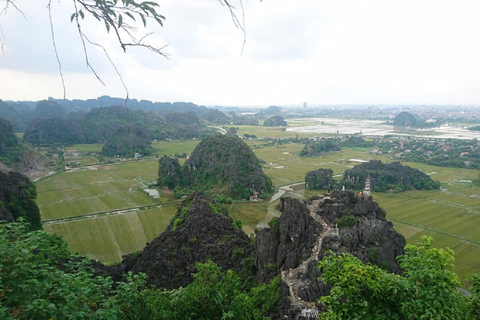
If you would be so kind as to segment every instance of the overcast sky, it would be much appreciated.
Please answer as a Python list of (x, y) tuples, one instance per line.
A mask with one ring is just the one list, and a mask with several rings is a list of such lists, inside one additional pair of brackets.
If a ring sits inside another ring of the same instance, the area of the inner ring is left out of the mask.
[[(166, 19), (164, 27), (155, 27), (156, 34), (149, 38), (154, 44), (168, 45), (169, 60), (145, 50), (129, 49), (125, 55), (116, 42), (93, 18), (85, 20), (84, 29), (91, 38), (105, 46), (127, 85), (131, 98), (159, 101), (188, 101), (205, 105), (270, 105), (335, 104), (433, 104), (480, 105), (480, 0), (262, 0), (243, 0), (247, 41), (242, 56), (243, 33), (235, 27), (227, 10), (216, 0), (157, 0)], [(26, 18), (13, 9), (0, 16), (0, 35), (4, 42), (3, 55), (0, 59), (0, 100), (39, 100), (49, 97), (62, 98), (63, 92), (51, 39), (46, 0), (17, 0), (16, 4), (24, 11)], [(51, 6), (58, 50), (65, 76), (68, 99), (85, 99), (105, 95), (124, 97), (125, 92), (113, 68), (101, 50), (92, 46), (88, 47), (89, 60), (107, 85), (102, 85), (86, 67), (82, 46), (74, 25), (69, 22), (73, 7), (71, 0), (54, 1)], [(242, 17), (239, 0), (231, 0), (237, 7), (237, 16)]]

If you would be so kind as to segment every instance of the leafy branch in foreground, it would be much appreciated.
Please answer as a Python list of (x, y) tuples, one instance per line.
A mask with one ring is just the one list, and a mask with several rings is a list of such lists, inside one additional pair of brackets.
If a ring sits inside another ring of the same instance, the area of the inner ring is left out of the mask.
[[(147, 19), (152, 19), (162, 27), (165, 17), (158, 12), (159, 5), (155, 2), (150, 1), (138, 2), (134, 0), (73, 0), (75, 11), (70, 18), (71, 21), (76, 20), (78, 27), (79, 25), (79, 18), (84, 21), (86, 12), (99, 21), (104, 23), (107, 32), (113, 31), (115, 34), (120, 45), (125, 53), (127, 48), (136, 46), (146, 48), (167, 58), (167, 54), (162, 51), (166, 46), (157, 47), (144, 43), (143, 40), (153, 33), (148, 33), (138, 38), (134, 34), (137, 29), (134, 25), (139, 19), (145, 28), (147, 25)], [(85, 37), (79, 26), (79, 31), (81, 38)], [(128, 40), (123, 39), (128, 38)]]
[(458, 277), (453, 271), (454, 260), (452, 251), (434, 248), (432, 238), (422, 236), (422, 241), (417, 245), (407, 245), (405, 249), (405, 255), (398, 258), (403, 273), (399, 275), (390, 273), (373, 265), (366, 265), (356, 258), (347, 254), (338, 255), (330, 254), (320, 261), (318, 266), (323, 272), (321, 280), (332, 285), (330, 295), (321, 298), (320, 302), (324, 304), (328, 311), (323, 314), (323, 319), (472, 319), (479, 319), (479, 301), (480, 283), (478, 275), (474, 276), (472, 297), (465, 297), (458, 289), (460, 282)]

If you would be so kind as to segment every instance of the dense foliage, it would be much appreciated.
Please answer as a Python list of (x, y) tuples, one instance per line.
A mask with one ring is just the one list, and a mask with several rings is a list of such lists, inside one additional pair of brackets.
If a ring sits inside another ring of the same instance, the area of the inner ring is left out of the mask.
[(132, 127), (141, 127), (147, 132), (150, 139), (154, 139), (163, 140), (167, 138), (175, 139), (200, 137), (204, 135), (203, 128), (199, 125), (197, 116), (192, 113), (185, 114), (173, 113), (169, 115), (170, 121), (153, 112), (137, 110), (130, 111), (128, 115), (125, 107), (117, 106), (96, 108), (87, 113), (81, 121), (82, 128), (85, 135), (85, 139), (87, 143), (96, 143), (105, 141), (122, 126), (128, 126), (128, 119)]
[(68, 113), (66, 109), (59, 105), (57, 102), (44, 100), (38, 102), (35, 109), (28, 116), (29, 120), (42, 119), (57, 117), (65, 117)]
[(18, 139), (14, 133), (9, 121), (2, 118), (0, 118), (0, 162), (8, 166), (20, 163), (23, 157), (25, 152), (28, 148)]
[(305, 179), (305, 185), (306, 189), (315, 190), (329, 189), (334, 187), (336, 183), (333, 178), (333, 169), (318, 169), (318, 170), (307, 172)]
[(264, 319), (276, 311), (278, 303), (281, 297), (281, 281), (279, 276), (268, 284), (259, 285), (245, 288), (244, 281), (238, 274), (230, 270), (223, 272), (212, 260), (202, 264), (197, 264), (197, 271), (194, 275), (194, 281), (186, 287), (167, 292), (151, 289), (143, 291), (132, 299), (130, 304), (125, 309), (126, 318), (142, 320), (147, 319), (183, 320), (236, 319)]
[(24, 135), (24, 140), (36, 146), (45, 145), (60, 144), (58, 145), (69, 144), (82, 143), (85, 141), (82, 129), (77, 121), (73, 119), (67, 119), (59, 117), (51, 117), (45, 118), (37, 119), (29, 123)]
[(188, 187), (189, 182), (187, 177), (179, 163), (178, 159), (174, 158), (171, 158), (167, 156), (163, 156), (163, 157), (159, 159), (158, 184), (161, 187), (167, 187), (172, 190), (178, 187), (183, 188)]
[(258, 192), (262, 194), (268, 194), (272, 192), (273, 188), (271, 180), (265, 174), (262, 169), (258, 159), (248, 145), (239, 138), (235, 136), (227, 135), (214, 135), (206, 138), (197, 146), (185, 164), (194, 177), (198, 186), (206, 190), (219, 189), (223, 189), (227, 195), (236, 198), (248, 198), (252, 192)]
[(7, 173), (0, 171), (0, 216), (2, 216), (8, 220), (16, 220), (23, 217), (29, 223), (32, 229), (41, 229), (41, 222), (39, 209), (35, 201), (37, 195), (35, 186), (29, 179), (29, 178), (17, 172), (9, 172)]
[(419, 170), (403, 165), (400, 162), (386, 163), (376, 160), (357, 165), (351, 169), (346, 170), (344, 174), (344, 183), (346, 187), (356, 189), (362, 189), (368, 176), (370, 176), (371, 186), (372, 191), (381, 192), (391, 190), (398, 191), (411, 190), (409, 189), (423, 190), (440, 189), (440, 183), (431, 179), (430, 177)]
[(165, 118), (151, 111), (133, 110), (127, 111), (126, 107), (118, 106), (95, 108), (86, 113), (82, 112), (71, 113), (66, 116), (64, 111), (56, 115), (47, 112), (51, 106), (57, 104), (48, 102), (39, 103), (37, 107), (40, 111), (36, 112), (35, 119), (29, 123), (24, 136), (25, 140), (35, 145), (56, 144), (99, 143), (103, 143), (118, 131), (120, 127), (128, 126), (142, 128), (150, 139), (164, 140), (168, 138), (175, 139), (185, 139), (196, 138), (204, 136), (207, 130), (200, 125), (197, 115), (193, 112), (183, 113), (175, 112), (166, 114)]
[(222, 112), (216, 109), (211, 109), (204, 113), (201, 117), (202, 120), (207, 122), (213, 124), (221, 125), (230, 123), (230, 117), (226, 115)]
[(141, 156), (150, 155), (153, 149), (152, 149), (150, 140), (144, 131), (138, 129), (134, 129), (131, 131), (125, 127), (121, 127), (116, 133), (109, 137), (102, 149), (102, 154), (108, 156), (133, 157), (138, 152)]
[[(404, 255), (398, 258), (403, 273), (399, 275), (390, 273), (374, 265), (366, 265), (356, 258), (347, 254), (336, 255), (332, 254), (325, 256), (319, 264), (319, 268), (323, 271), (321, 279), (332, 286), (329, 296), (322, 297), (321, 301), (327, 309), (322, 319), (474, 319), (479, 319), (479, 297), (480, 283), (474, 281), (473, 297), (465, 297), (456, 289), (461, 285), (458, 277), (453, 271), (454, 260), (452, 251), (434, 248), (432, 239), (424, 236), (421, 243), (416, 246), (412, 245), (406, 246)], [(474, 280), (478, 281), (478, 276), (474, 276)]]
[(28, 232), (26, 223), (11, 223), (9, 224), (0, 224), (0, 251), (2, 255), (0, 262), (0, 319), (117, 319), (120, 309), (115, 300), (110, 278), (94, 277), (92, 269), (88, 267), (87, 263), (69, 253), (65, 243), (58, 237), (49, 235), (42, 231)]
[(309, 141), (304, 147), (300, 153), (300, 156), (307, 157), (321, 156), (323, 154), (328, 152), (339, 151), (341, 150), (339, 146), (337, 141), (333, 139), (322, 139), (318, 141)]
[(477, 139), (468, 140), (452, 139), (434, 139), (408, 138), (386, 137), (382, 139), (379, 139), (376, 145), (377, 150), (386, 153), (392, 154), (394, 158), (404, 161), (423, 163), (445, 167), (468, 168), (475, 169), (480, 168), (480, 147)]
[(275, 115), (277, 116), (273, 116), (265, 120), (263, 125), (266, 126), (274, 127), (281, 126), (287, 126), (287, 123), (283, 117), (281, 116)]
[(23, 119), (22, 114), (24, 114), (28, 112), (28, 111), (24, 109), (21, 105), (18, 105), (14, 107), (12, 105), (8, 104), (0, 99), (0, 118), (5, 118), (3, 119), (9, 120), (14, 130), (19, 131), (23, 131), (25, 127), (25, 120), (27, 119)]
[(272, 182), (265, 174), (262, 169), (258, 159), (248, 145), (239, 138), (232, 135), (213, 135), (204, 139), (199, 143), (182, 169), (183, 173), (182, 178), (177, 177), (178, 171), (178, 167), (166, 160), (162, 161), (163, 167), (159, 169), (159, 183), (164, 186), (168, 185), (182, 188), (188, 183), (182, 182), (187, 176), (189, 181), (188, 186), (197, 188), (211, 194), (218, 193), (238, 199), (247, 199), (256, 192), (263, 196), (270, 194), (273, 190)]
[(274, 312), (281, 297), (281, 288), (279, 276), (268, 284), (257, 285), (251, 282), (245, 282), (245, 278), (232, 271), (222, 272), (216, 264), (210, 261), (197, 265), (197, 272), (192, 283), (184, 288), (166, 291), (145, 287), (145, 274), (126, 274), (124, 282), (118, 282), (115, 286), (109, 276), (97, 276), (89, 261), (69, 253), (65, 243), (59, 238), (42, 231), (29, 232), (25, 223), (0, 224), (0, 251), (2, 255), (0, 262), (0, 319), (7, 319), (126, 319), (169, 319), (173, 320), (188, 319), (262, 319)]
[(372, 147), (376, 144), (372, 141), (368, 141), (359, 136), (356, 136), (352, 135), (341, 141), (340, 145), (343, 147), (359, 147), (363, 148)]

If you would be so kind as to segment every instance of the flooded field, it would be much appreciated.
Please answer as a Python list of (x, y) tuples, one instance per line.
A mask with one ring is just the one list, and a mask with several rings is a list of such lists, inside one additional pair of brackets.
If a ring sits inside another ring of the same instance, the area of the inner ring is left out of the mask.
[(330, 118), (310, 118), (308, 119), (288, 119), (288, 123), (292, 125), (286, 130), (290, 132), (317, 134), (325, 135), (346, 134), (356, 134), (360, 133), (369, 136), (383, 136), (387, 135), (406, 136), (423, 137), (447, 139), (462, 139), (467, 140), (476, 138), (480, 140), (480, 131), (471, 131), (463, 127), (447, 124), (441, 126), (437, 128), (419, 129), (408, 129), (408, 133), (402, 130), (397, 130), (393, 125), (387, 124), (382, 120), (361, 120)]

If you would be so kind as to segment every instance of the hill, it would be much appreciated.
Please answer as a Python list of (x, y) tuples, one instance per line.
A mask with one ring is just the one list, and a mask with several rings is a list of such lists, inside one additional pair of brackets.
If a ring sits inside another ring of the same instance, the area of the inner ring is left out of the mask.
[[(182, 178), (177, 177), (178, 169), (170, 171), (167, 166), (179, 168), (179, 165), (165, 162), (167, 161), (160, 159), (159, 176), (158, 181), (160, 186), (173, 186), (170, 181), (184, 181), (185, 185), (177, 185), (174, 187), (185, 187), (189, 188), (193, 187), (213, 193), (220, 193), (238, 199), (247, 199), (253, 194), (258, 194), (265, 197), (273, 191), (272, 181), (263, 172), (259, 161), (248, 145), (239, 138), (231, 135), (213, 135), (204, 139), (200, 142), (184, 165)], [(173, 162), (179, 162), (175, 158)]]
[(212, 124), (221, 125), (225, 124), (229, 124), (231, 120), (229, 116), (226, 115), (222, 112), (216, 109), (210, 109), (201, 116), (201, 119), (206, 122)]
[(312, 190), (325, 190), (334, 188), (337, 183), (333, 178), (333, 169), (318, 169), (318, 170), (307, 172), (305, 179), (305, 188)]
[(363, 189), (367, 176), (370, 176), (371, 189), (377, 192), (381, 192), (390, 190), (401, 191), (414, 189), (419, 190), (424, 190), (439, 189), (440, 183), (431, 179), (430, 177), (419, 170), (403, 165), (399, 162), (385, 163), (377, 160), (372, 161), (360, 164), (344, 172), (344, 182), (347, 188)]
[(397, 127), (423, 128), (427, 128), (440, 126), (443, 122), (443, 120), (441, 119), (436, 119), (435, 121), (431, 122), (421, 118), (408, 112), (404, 111), (404, 112), (399, 113), (394, 119), (393, 125)]
[(58, 144), (95, 143), (104, 143), (121, 127), (128, 126), (141, 128), (149, 139), (163, 140), (167, 138), (174, 139), (190, 139), (204, 136), (208, 130), (202, 127), (197, 116), (194, 112), (182, 113), (176, 112), (166, 114), (165, 118), (151, 111), (135, 110), (128, 111), (124, 106), (115, 106), (95, 108), (87, 113), (78, 112), (65, 117), (52, 116), (47, 112), (52, 105), (57, 103), (43, 103), (41, 110), (47, 109), (45, 116), (30, 122), (25, 132), (24, 139), (35, 145)]
[(133, 158), (137, 152), (142, 156), (150, 155), (153, 149), (152, 149), (150, 140), (146, 132), (139, 129), (129, 131), (127, 127), (121, 127), (112, 135), (108, 138), (102, 149), (102, 154), (108, 156), (112, 157), (116, 156)]
[(36, 146), (58, 144), (69, 144), (84, 143), (85, 141), (83, 131), (78, 122), (74, 119), (67, 119), (60, 117), (46, 117), (48, 118), (37, 119), (30, 122), (24, 133), (23, 139), (31, 144)]
[(252, 254), (254, 249), (247, 235), (234, 222), (220, 205), (211, 198), (201, 193), (196, 192), (182, 203), (166, 230), (146, 246), (140, 254), (127, 256), (121, 264), (114, 267), (113, 272), (118, 278), (124, 271), (145, 272), (148, 276), (148, 283), (161, 288), (172, 289), (187, 285), (192, 282), (196, 264), (210, 260), (214, 262), (223, 270), (241, 270), (243, 265)]
[(323, 155), (323, 154), (328, 152), (339, 151), (341, 150), (336, 140), (326, 138), (328, 139), (322, 139), (318, 141), (309, 141), (304, 147), (300, 153), (300, 156), (305, 157), (314, 157)]
[(33, 148), (18, 138), (14, 133), (9, 121), (2, 118), (0, 118), (0, 164), (7, 168), (18, 171), (29, 176), (34, 176), (45, 169), (45, 165), (46, 159)]
[(284, 297), (279, 306), (280, 319), (298, 319), (304, 309), (317, 310), (322, 307), (317, 303), (322, 296), (327, 296), (330, 292), (329, 285), (317, 280), (322, 276), (322, 271), (318, 269), (317, 264), (323, 258), (332, 254), (348, 253), (355, 256), (363, 262), (377, 265), (392, 272), (399, 273), (400, 270), (395, 258), (404, 253), (405, 240), (403, 236), (395, 231), (392, 223), (385, 219), (385, 213), (373, 200), (355, 196), (352, 192), (335, 191), (331, 193), (313, 197), (306, 201), (290, 198), (281, 198), (277, 208), (282, 214), (279, 218), (275, 218), (269, 223), (269, 227), (258, 231), (256, 239), (256, 252), (255, 261), (257, 268), (257, 278), (267, 281), (279, 273), (285, 286)]
[(279, 126), (287, 126), (287, 123), (283, 117), (281, 116), (276, 115), (269, 118), (264, 121), (264, 126), (276, 127)]

